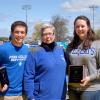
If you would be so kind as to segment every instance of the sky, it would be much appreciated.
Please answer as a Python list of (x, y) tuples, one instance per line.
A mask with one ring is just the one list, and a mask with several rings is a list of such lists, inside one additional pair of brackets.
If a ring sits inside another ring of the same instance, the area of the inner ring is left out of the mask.
[(0, 37), (4, 36), (9, 37), (10, 33), (11, 24), (15, 21), (19, 20), (26, 21), (26, 14), (25, 9), (22, 8), (26, 5), (28, 5), (30, 7), (27, 11), (27, 21), (29, 29), (28, 34), (28, 35), (32, 35), (30, 34), (33, 33), (34, 29), (34, 26), (37, 22), (42, 21), (50, 21), (53, 16), (58, 15), (62, 17), (67, 19), (69, 23), (68, 24), (67, 26), (69, 31), (68, 34), (68, 35), (72, 35), (73, 33), (73, 23), (76, 17), (80, 15), (84, 15), (88, 17), (90, 19), (92, 27), (93, 27), (93, 8), (90, 7), (95, 6), (94, 13), (94, 28), (95, 30), (100, 28), (100, 0), (0, 0)]

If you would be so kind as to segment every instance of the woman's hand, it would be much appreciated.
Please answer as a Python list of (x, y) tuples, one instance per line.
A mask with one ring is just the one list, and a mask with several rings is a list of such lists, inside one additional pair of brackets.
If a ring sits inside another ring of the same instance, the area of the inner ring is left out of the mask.
[(80, 85), (83, 87), (87, 85), (90, 81), (90, 77), (88, 76), (86, 76), (86, 77), (82, 79)]

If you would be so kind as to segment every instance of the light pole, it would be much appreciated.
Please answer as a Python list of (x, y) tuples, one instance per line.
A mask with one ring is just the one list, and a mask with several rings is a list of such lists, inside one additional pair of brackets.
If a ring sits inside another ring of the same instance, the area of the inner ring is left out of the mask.
[(97, 7), (98, 9), (98, 6), (96, 5), (92, 5), (88, 7), (93, 10), (93, 31), (94, 29), (94, 12)]
[(28, 22), (28, 10), (32, 9), (31, 8), (31, 5), (24, 5), (23, 4), (22, 9), (25, 10), (26, 16), (26, 25)]

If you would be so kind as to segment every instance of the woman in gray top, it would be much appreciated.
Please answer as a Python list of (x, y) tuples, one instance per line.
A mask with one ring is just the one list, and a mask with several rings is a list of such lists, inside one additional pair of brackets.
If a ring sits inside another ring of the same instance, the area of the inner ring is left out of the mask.
[(68, 46), (66, 53), (69, 53), (69, 58), (72, 66), (73, 65), (84, 65), (83, 78), (80, 82), (79, 85), (71, 84), (69, 84), (69, 99), (72, 100), (100, 100), (100, 48), (99, 43), (100, 45), (100, 40), (96, 41), (95, 40), (95, 34), (92, 29), (90, 23), (89, 19), (85, 16), (79, 16), (75, 19), (74, 24), (74, 36), (72, 41)]

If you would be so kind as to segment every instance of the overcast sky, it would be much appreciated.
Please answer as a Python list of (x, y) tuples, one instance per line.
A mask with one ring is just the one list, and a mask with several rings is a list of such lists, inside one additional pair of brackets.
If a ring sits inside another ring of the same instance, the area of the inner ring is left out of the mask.
[(94, 15), (94, 28), (96, 29), (100, 28), (100, 0), (0, 0), (0, 36), (5, 36), (9, 37), (11, 24), (15, 21), (18, 20), (26, 21), (26, 15), (25, 10), (22, 9), (24, 5), (30, 5), (30, 9), (29, 9), (27, 14), (27, 18), (29, 30), (28, 34), (29, 33), (30, 35), (33, 31), (33, 27), (37, 22), (42, 21), (51, 20), (51, 17), (55, 15), (59, 15), (69, 20), (68, 28), (69, 30), (69, 34), (72, 35), (73, 29), (73, 22), (75, 18), (79, 15), (84, 15), (88, 17), (91, 21), (92, 26), (93, 24), (93, 9), (88, 7), (95, 6)]

